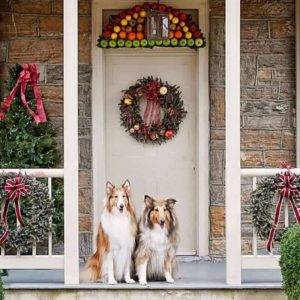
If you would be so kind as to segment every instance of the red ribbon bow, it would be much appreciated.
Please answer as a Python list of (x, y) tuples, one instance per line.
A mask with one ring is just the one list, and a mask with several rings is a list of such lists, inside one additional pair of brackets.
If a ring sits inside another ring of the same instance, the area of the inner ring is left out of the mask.
[(149, 126), (153, 124), (158, 125), (160, 122), (161, 117), (160, 116), (160, 105), (159, 92), (161, 85), (160, 81), (155, 80), (151, 80), (153, 81), (148, 82), (143, 90), (143, 93), (147, 99), (147, 103), (146, 108), (144, 114), (144, 123), (148, 126)]
[(267, 249), (270, 253), (272, 251), (273, 241), (275, 236), (275, 232), (278, 224), (281, 210), (283, 202), (283, 199), (289, 200), (291, 204), (294, 214), (298, 223), (300, 224), (300, 214), (297, 206), (295, 200), (295, 198), (299, 193), (298, 187), (294, 186), (294, 182), (296, 178), (295, 174), (291, 172), (290, 167), (287, 163), (282, 164), (282, 168), (285, 168), (286, 170), (277, 175), (280, 182), (277, 185), (278, 190), (277, 193), (279, 199), (276, 205), (273, 225), (269, 233), (267, 245)]
[(2, 222), (4, 226), (5, 230), (1, 237), (0, 238), (0, 245), (3, 245), (5, 241), (6, 241), (8, 237), (10, 232), (9, 232), (7, 219), (9, 204), (10, 201), (14, 201), (15, 205), (15, 213), (16, 217), (19, 222), (20, 226), (23, 227), (25, 226), (22, 216), (20, 206), (20, 199), (22, 196), (26, 196), (29, 190), (29, 186), (25, 184), (25, 180), (24, 177), (18, 176), (16, 177), (11, 179), (7, 179), (5, 184), (4, 189), (7, 194), (8, 198), (5, 203), (4, 206), (2, 214)]
[[(9, 94), (4, 100), (1, 105), (0, 110), (0, 120), (4, 120), (7, 112), (11, 105), (18, 91), (20, 92), (21, 101), (27, 109), (29, 113), (34, 119), (37, 124), (48, 121), (47, 120), (42, 100), (40, 90), (37, 84), (39, 77), (39, 75), (36, 64), (22, 64), (22, 70), (19, 75), (19, 77), (15, 85)], [(31, 109), (27, 101), (26, 96), (26, 90), (29, 83), (33, 90), (36, 102), (36, 113)]]

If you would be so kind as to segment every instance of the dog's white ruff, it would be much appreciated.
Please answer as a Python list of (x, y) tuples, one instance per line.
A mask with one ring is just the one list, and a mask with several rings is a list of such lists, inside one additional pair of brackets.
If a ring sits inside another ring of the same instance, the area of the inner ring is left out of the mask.
[[(108, 235), (110, 252), (112, 256), (114, 268), (114, 276), (117, 281), (120, 281), (126, 279), (126, 268), (129, 263), (129, 271), (131, 267), (131, 258), (133, 250), (135, 239), (132, 232), (130, 217), (129, 213), (126, 210), (122, 213), (117, 212), (114, 214), (109, 213), (105, 208), (101, 217), (101, 222), (104, 232)], [(109, 280), (108, 275), (108, 255), (104, 255), (102, 269), (103, 277), (107, 280)]]

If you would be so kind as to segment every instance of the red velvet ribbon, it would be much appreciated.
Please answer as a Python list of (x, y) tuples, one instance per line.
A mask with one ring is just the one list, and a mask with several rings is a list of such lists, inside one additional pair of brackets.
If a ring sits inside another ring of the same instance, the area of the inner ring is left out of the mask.
[(19, 222), (20, 226), (23, 227), (25, 226), (22, 216), (20, 206), (20, 198), (27, 195), (29, 188), (29, 186), (25, 184), (25, 180), (22, 176), (18, 176), (16, 177), (11, 179), (7, 179), (4, 188), (5, 192), (6, 191), (8, 198), (5, 202), (2, 214), (2, 222), (5, 229), (3, 234), (1, 235), (0, 240), (0, 246), (4, 244), (8, 237), (10, 233), (9, 231), (7, 219), (9, 206), (10, 201), (14, 201), (15, 207), (15, 213), (16, 217)]
[[(19, 77), (15, 85), (9, 94), (4, 100), (1, 105), (0, 110), (0, 120), (5, 120), (6, 114), (18, 92), (20, 92), (21, 102), (27, 109), (29, 113), (34, 119), (37, 124), (48, 121), (47, 120), (43, 104), (40, 90), (37, 84), (39, 77), (39, 75), (36, 64), (22, 64), (22, 70), (19, 75)], [(36, 113), (31, 109), (27, 101), (26, 96), (26, 89), (29, 84), (31, 85), (35, 97), (36, 105)]]
[(157, 125), (159, 124), (161, 120), (160, 113), (160, 105), (159, 92), (161, 85), (159, 81), (155, 80), (148, 82), (143, 91), (143, 93), (147, 99), (147, 103), (146, 108), (144, 114), (144, 122), (147, 127), (151, 126), (152, 124)]
[(272, 251), (273, 243), (279, 219), (282, 206), (284, 200), (288, 200), (291, 204), (296, 219), (299, 225), (300, 223), (300, 214), (297, 206), (295, 200), (295, 196), (299, 195), (299, 191), (297, 187), (293, 185), (296, 178), (295, 174), (292, 173), (289, 166), (286, 164), (282, 165), (287, 169), (278, 175), (279, 182), (277, 186), (278, 189), (277, 194), (278, 200), (276, 205), (273, 225), (269, 233), (267, 244), (267, 249), (270, 253)]

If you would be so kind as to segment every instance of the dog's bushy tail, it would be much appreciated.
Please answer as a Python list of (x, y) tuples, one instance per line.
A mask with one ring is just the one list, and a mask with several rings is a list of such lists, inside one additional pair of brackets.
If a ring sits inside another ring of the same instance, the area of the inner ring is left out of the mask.
[(104, 256), (106, 251), (108, 250), (109, 244), (107, 235), (105, 234), (101, 225), (100, 224), (99, 229), (97, 235), (97, 241), (96, 248), (97, 246), (95, 253), (89, 258), (85, 267), (81, 272), (80, 275), (80, 281), (83, 282), (93, 282), (100, 281), (102, 278), (102, 268)]

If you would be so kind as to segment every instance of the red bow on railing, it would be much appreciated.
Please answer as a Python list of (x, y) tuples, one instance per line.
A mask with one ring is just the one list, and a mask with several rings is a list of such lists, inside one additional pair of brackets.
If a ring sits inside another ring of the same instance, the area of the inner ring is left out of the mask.
[[(37, 84), (39, 77), (39, 75), (36, 64), (22, 64), (22, 70), (19, 75), (19, 77), (15, 85), (9, 94), (4, 100), (1, 105), (0, 110), (0, 120), (4, 120), (6, 116), (7, 111), (10, 107), (19, 90), (20, 93), (21, 101), (27, 109), (29, 113), (34, 119), (37, 124), (48, 121), (45, 113), (40, 90)], [(36, 113), (31, 109), (27, 101), (26, 96), (26, 90), (28, 83), (32, 87), (35, 98), (36, 104)]]
[(9, 235), (9, 231), (7, 219), (9, 204), (10, 201), (14, 201), (15, 207), (15, 211), (16, 217), (19, 222), (20, 226), (22, 227), (24, 226), (24, 222), (22, 216), (20, 206), (20, 198), (27, 195), (29, 188), (29, 186), (25, 184), (25, 180), (22, 176), (18, 176), (16, 177), (11, 179), (7, 179), (4, 188), (5, 192), (6, 191), (8, 198), (5, 203), (4, 206), (2, 214), (2, 222), (5, 229), (5, 230), (1, 237), (0, 238), (0, 246), (4, 244)]
[(279, 199), (276, 205), (273, 225), (270, 231), (267, 244), (267, 249), (270, 253), (272, 251), (273, 241), (275, 236), (275, 232), (278, 224), (281, 210), (283, 201), (285, 199), (290, 201), (294, 214), (298, 223), (300, 223), (300, 214), (297, 206), (295, 201), (295, 197), (300, 193), (297, 187), (293, 185), (296, 178), (295, 174), (291, 172), (290, 167), (287, 163), (282, 164), (282, 168), (285, 168), (286, 170), (277, 175), (279, 180), (277, 187), (278, 189), (277, 194)]

